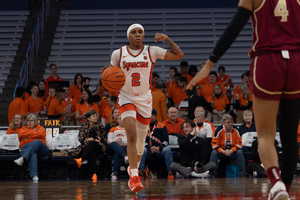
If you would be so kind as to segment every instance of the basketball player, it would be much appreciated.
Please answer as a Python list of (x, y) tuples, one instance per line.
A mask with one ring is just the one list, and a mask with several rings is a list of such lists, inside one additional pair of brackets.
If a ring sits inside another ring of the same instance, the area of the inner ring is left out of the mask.
[(129, 162), (128, 172), (130, 176), (128, 183), (129, 188), (134, 192), (137, 192), (143, 189), (143, 186), (138, 175), (138, 166), (144, 151), (144, 144), (146, 135), (148, 132), (152, 109), (152, 96), (150, 88), (151, 84), (153, 68), (157, 59), (172, 60), (178, 60), (183, 59), (184, 55), (179, 47), (166, 35), (159, 33), (155, 33), (155, 42), (162, 41), (164, 40), (169, 46), (171, 50), (167, 50), (156, 46), (148, 46), (143, 44), (144, 36), (144, 29), (142, 25), (138, 24), (132, 24), (127, 29), (127, 37), (129, 41), (129, 45), (124, 46), (112, 53), (110, 67), (118, 67), (122, 69), (126, 76), (125, 86), (120, 91), (118, 105), (121, 116), (123, 121), (127, 136), (127, 150)]
[[(253, 36), (253, 46), (249, 54), (253, 60), (251, 65), (250, 74), (251, 85), (253, 94), (254, 112), (258, 137), (259, 151), (259, 155), (266, 171), (272, 187), (269, 194), (269, 200), (287, 200), (296, 166), (298, 154), (297, 141), (297, 125), (299, 121), (300, 113), (300, 70), (299, 66), (300, 60), (300, 0), (240, 0), (238, 9), (230, 24), (224, 32), (202, 70), (196, 76), (186, 88), (189, 89), (207, 76), (213, 66), (232, 44), (240, 32), (251, 16), (252, 24), (254, 29)], [(276, 129), (276, 118), (279, 108), (280, 114), (279, 126), (282, 145), (282, 161), (281, 176), (278, 164), (278, 158), (274, 144)]]

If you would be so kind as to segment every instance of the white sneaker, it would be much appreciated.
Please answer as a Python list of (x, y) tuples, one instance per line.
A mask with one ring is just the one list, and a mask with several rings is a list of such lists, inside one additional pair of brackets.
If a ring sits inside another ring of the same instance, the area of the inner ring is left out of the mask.
[(129, 163), (128, 156), (125, 156), (124, 159), (124, 163), (127, 164)]
[(22, 166), (24, 162), (24, 158), (22, 157), (19, 158), (13, 161), (19, 166)]
[(118, 179), (114, 174), (111, 178), (111, 180), (117, 180)]
[(83, 159), (82, 164), (87, 164), (88, 162), (88, 160), (84, 160)]
[(35, 176), (31, 179), (34, 181), (38, 181), (39, 180), (38, 176)]
[(209, 170), (205, 171), (207, 172), (199, 173), (197, 173), (194, 171), (191, 172), (191, 175), (194, 177), (201, 178), (205, 178), (209, 177)]
[(286, 188), (283, 182), (282, 181), (278, 181), (271, 189), (269, 194), (269, 198), (267, 199), (272, 200), (288, 200), (289, 198), (289, 196), (286, 190)]

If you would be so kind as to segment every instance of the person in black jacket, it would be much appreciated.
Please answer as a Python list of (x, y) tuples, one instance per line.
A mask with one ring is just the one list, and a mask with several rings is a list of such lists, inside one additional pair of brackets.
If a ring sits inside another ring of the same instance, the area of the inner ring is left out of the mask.
[(189, 120), (185, 120), (181, 125), (181, 129), (185, 134), (187, 136), (183, 136), (177, 133), (178, 138), (178, 142), (180, 147), (180, 163), (175, 162), (171, 164), (171, 170), (173, 174), (178, 173), (185, 177), (208, 177), (209, 172), (213, 172), (216, 166), (214, 162), (206, 163), (205, 158), (206, 153), (205, 152), (205, 140), (197, 136), (197, 131), (196, 133), (195, 128), (196, 124)]
[(167, 169), (170, 175), (172, 176), (170, 172), (170, 166), (173, 161), (172, 151), (171, 150), (168, 146), (169, 142), (169, 139), (167, 129), (164, 124), (161, 123), (156, 120), (156, 117), (157, 113), (155, 109), (153, 109), (150, 121), (150, 124), (147, 136), (146, 138), (144, 152), (141, 159), (140, 163), (138, 167), (139, 172), (143, 172), (145, 171), (145, 167), (146, 159), (152, 157), (154, 157), (158, 159), (162, 157), (164, 157)]
[(206, 102), (204, 97), (202, 96), (198, 96), (196, 91), (196, 87), (192, 87), (194, 88), (191, 90), (186, 90), (186, 93), (189, 98), (188, 101), (188, 119), (190, 120), (194, 120), (195, 116), (194, 115), (195, 108), (199, 106), (206, 106)]
[[(243, 124), (238, 128), (240, 135), (241, 138), (242, 136), (242, 135), (248, 132), (256, 132), (255, 122), (254, 124), (253, 119), (253, 115), (252, 111), (248, 110), (244, 110), (246, 111), (243, 111), (243, 116), (244, 124)], [(242, 149), (242, 150), (245, 154), (245, 152), (250, 152), (251, 150), (251, 148), (243, 146)]]

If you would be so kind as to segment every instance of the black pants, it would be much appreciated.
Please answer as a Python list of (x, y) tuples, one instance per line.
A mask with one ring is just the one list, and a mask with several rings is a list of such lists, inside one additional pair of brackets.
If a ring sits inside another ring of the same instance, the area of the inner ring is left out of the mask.
[(90, 173), (96, 173), (96, 156), (100, 156), (103, 152), (102, 153), (102, 149), (98, 142), (92, 141), (88, 143), (87, 147), (83, 149), (82, 156), (81, 154), (82, 161), (86, 160), (88, 161), (88, 165)]

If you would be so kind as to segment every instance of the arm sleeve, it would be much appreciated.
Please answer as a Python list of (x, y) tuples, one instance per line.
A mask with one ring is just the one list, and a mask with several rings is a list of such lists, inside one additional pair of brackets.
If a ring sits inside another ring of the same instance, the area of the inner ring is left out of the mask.
[(218, 61), (229, 48), (235, 40), (241, 31), (248, 21), (252, 13), (251, 11), (243, 7), (238, 7), (238, 8), (232, 20), (217, 43), (212, 53), (209, 58), (209, 60), (215, 63), (219, 62)]

